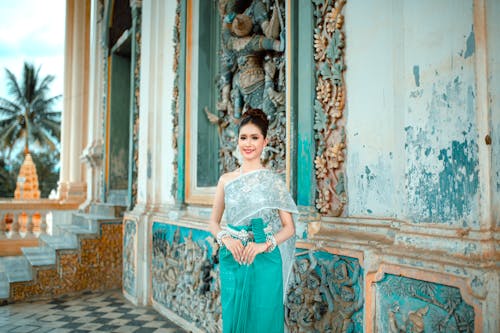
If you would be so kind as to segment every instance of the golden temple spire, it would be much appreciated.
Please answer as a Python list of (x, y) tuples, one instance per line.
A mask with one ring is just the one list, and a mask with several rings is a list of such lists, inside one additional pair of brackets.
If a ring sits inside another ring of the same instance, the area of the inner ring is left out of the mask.
[(38, 180), (37, 176), (36, 167), (33, 161), (30, 153), (29, 152), (25, 155), (25, 159), (20, 169), (17, 181), (16, 189), (14, 195), (14, 199), (40, 199), (40, 193)]

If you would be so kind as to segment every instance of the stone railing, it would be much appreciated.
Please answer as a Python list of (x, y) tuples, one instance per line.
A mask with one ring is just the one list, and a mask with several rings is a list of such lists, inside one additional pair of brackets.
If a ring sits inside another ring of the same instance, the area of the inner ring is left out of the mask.
[(50, 233), (53, 220), (59, 216), (78, 209), (78, 203), (62, 203), (56, 200), (47, 199), (29, 200), (0, 199), (0, 243), (1, 247), (0, 256), (13, 255), (20, 254), (20, 247), (27, 246), (36, 246), (38, 243), (38, 237), (43, 234)]

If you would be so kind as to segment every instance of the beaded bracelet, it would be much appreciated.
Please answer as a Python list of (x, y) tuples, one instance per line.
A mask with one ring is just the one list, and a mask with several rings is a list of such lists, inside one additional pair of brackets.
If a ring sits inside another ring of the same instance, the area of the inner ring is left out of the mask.
[(266, 237), (266, 242), (270, 241), (271, 243), (271, 247), (270, 245), (266, 251), (267, 252), (272, 252), (276, 248), (277, 244), (276, 240), (273, 234), (268, 234)]
[(222, 241), (223, 238), (227, 237), (231, 237), (231, 234), (226, 230), (221, 230), (221, 231), (217, 233), (216, 240), (220, 247), (224, 246), (224, 243)]

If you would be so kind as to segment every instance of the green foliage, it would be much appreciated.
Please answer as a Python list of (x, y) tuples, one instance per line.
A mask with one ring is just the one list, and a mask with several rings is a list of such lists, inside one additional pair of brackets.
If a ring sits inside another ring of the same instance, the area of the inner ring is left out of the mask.
[(59, 169), (58, 165), (60, 160), (60, 155), (58, 151), (45, 151), (37, 153), (31, 153), (34, 162), (36, 166), (39, 183), (39, 188), (41, 192), (41, 197), (46, 198), (48, 197), (52, 189), (57, 189), (59, 178)]
[(0, 159), (0, 198), (13, 198), (16, 184), (16, 177), (12, 172), (9, 166), (4, 159)]
[(59, 141), (60, 134), (61, 112), (54, 110), (54, 108), (61, 95), (50, 97), (48, 95), (51, 84), (55, 77), (51, 75), (40, 77), (40, 67), (37, 68), (33, 65), (25, 62), (22, 74), (19, 79), (9, 70), (5, 68), (7, 79), (6, 83), (9, 98), (0, 97), (0, 149), (11, 152), (14, 145), (21, 140), (25, 140), (25, 149), (29, 149), (28, 145), (33, 142), (45, 147), (55, 150)]

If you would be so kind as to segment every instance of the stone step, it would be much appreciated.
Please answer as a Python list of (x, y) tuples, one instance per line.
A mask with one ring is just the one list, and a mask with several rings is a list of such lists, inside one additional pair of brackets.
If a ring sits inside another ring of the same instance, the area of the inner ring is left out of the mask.
[[(118, 222), (122, 220), (120, 217), (101, 215), (82, 213), (74, 213), (72, 217), (72, 221), (71, 225), (78, 226), (91, 231), (92, 232), (97, 233), (98, 227), (99, 222)], [(67, 227), (67, 225), (62, 225), (62, 227)]]
[(107, 216), (118, 217), (123, 217), (123, 215), (126, 209), (126, 206), (118, 206), (114, 204), (110, 203), (93, 203), (90, 207), (89, 212), (90, 214), (95, 215)]
[(28, 281), (32, 280), (32, 269), (27, 259), (23, 256), (9, 256), (7, 257), (0, 257), (0, 299), (9, 299), (10, 289), (10, 282), (17, 282)]
[(28, 260), (23, 256), (12, 256), (8, 257), (0, 257), (0, 272), (6, 273), (4, 274), (9, 283), (14, 282), (28, 281), (32, 279), (32, 269)]
[(44, 266), (55, 265), (56, 261), (56, 254), (55, 250), (49, 247), (45, 246), (41, 246), (37, 247), (30, 247), (22, 248), (22, 252), (32, 266)]
[(0, 300), (9, 298), (10, 287), (6, 272), (0, 272)]
[(67, 234), (56, 236), (46, 235), (42, 235), (39, 237), (40, 245), (43, 246), (47, 246), (55, 250), (78, 249), (79, 244), (78, 243), (78, 239), (75, 234), (69, 233), (71, 234)]

